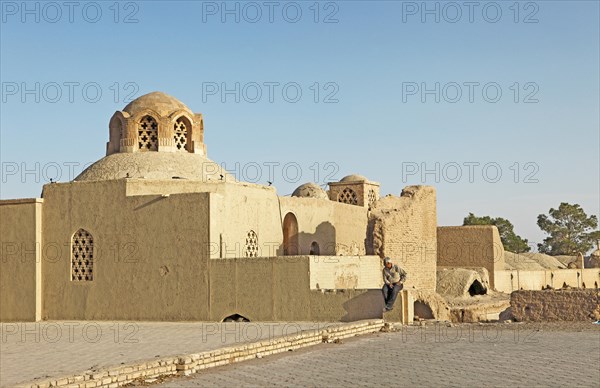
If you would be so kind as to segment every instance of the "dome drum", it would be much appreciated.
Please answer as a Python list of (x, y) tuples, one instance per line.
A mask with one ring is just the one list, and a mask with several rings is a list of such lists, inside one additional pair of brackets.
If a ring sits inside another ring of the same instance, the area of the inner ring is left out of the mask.
[(172, 97), (160, 92), (154, 92), (140, 97), (129, 104), (121, 111), (117, 111), (112, 117), (109, 124), (110, 133), (107, 145), (107, 156), (116, 153), (129, 153), (155, 151), (162, 152), (186, 152), (206, 156), (206, 147), (204, 143), (204, 130), (202, 114), (195, 114), (182, 103)]

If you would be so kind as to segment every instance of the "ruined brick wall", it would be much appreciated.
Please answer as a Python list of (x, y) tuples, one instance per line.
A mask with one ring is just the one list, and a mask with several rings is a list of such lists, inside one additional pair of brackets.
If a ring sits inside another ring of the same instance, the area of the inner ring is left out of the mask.
[(533, 291), (516, 291), (511, 294), (511, 304), (512, 312), (517, 321), (587, 321), (600, 319), (600, 291), (596, 290), (555, 290)]
[(369, 254), (375, 254), (381, 257), (389, 256), (408, 272), (408, 279), (405, 285), (406, 289), (413, 289), (436, 291), (437, 232), (436, 193), (434, 188), (429, 186), (407, 186), (402, 192), (400, 197), (386, 196), (375, 203), (369, 217), (369, 224), (367, 240), (367, 250)]

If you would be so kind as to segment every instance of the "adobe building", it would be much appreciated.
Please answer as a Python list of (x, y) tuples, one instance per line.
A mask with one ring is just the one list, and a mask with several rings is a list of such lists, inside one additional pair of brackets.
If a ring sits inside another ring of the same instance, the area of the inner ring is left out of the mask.
[(314, 183), (303, 184), (290, 196), (279, 196), (274, 187), (238, 181), (207, 156), (203, 118), (176, 99), (158, 91), (140, 97), (111, 116), (106, 156), (89, 167), (72, 181), (44, 184), (41, 198), (0, 200), (0, 321), (73, 320), (105, 320), (220, 321), (238, 316), (255, 321), (345, 321), (382, 316), (381, 257), (391, 256), (410, 274), (392, 319), (412, 321), (411, 293), (436, 293), (437, 230), (436, 195), (433, 187), (409, 186), (398, 196), (380, 197), (380, 185), (356, 174), (329, 184), (328, 192)]

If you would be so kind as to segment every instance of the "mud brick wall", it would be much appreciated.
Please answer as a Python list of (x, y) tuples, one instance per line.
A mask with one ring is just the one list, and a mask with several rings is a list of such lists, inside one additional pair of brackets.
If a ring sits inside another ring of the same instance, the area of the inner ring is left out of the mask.
[(511, 294), (511, 306), (514, 316), (517, 321), (588, 321), (600, 319), (600, 291), (596, 289), (592, 290), (554, 290), (532, 291), (516, 291)]

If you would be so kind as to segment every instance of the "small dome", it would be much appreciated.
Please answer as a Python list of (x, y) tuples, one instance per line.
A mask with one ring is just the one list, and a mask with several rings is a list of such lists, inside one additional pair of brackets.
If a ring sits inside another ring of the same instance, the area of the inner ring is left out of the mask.
[(174, 111), (185, 110), (191, 113), (191, 110), (184, 104), (176, 98), (161, 92), (151, 92), (151, 93), (143, 95), (129, 103), (123, 110), (133, 116), (140, 111), (147, 109), (151, 109), (163, 116), (167, 116)]
[(88, 181), (109, 180), (125, 178), (169, 179), (183, 179), (207, 181), (217, 181), (222, 180), (230, 182), (235, 181), (234, 177), (228, 173), (216, 163), (199, 154), (183, 153), (138, 152), (136, 153), (117, 153), (106, 156), (90, 166), (74, 179), (78, 181)]
[(346, 183), (353, 182), (360, 182), (367, 181), (368, 183), (368, 179), (361, 175), (353, 174), (344, 177), (339, 181), (342, 182), (348, 182)]
[(310, 182), (302, 185), (295, 189), (291, 196), (296, 197), (308, 197), (313, 198), (328, 199), (327, 193), (318, 185), (312, 182)]

